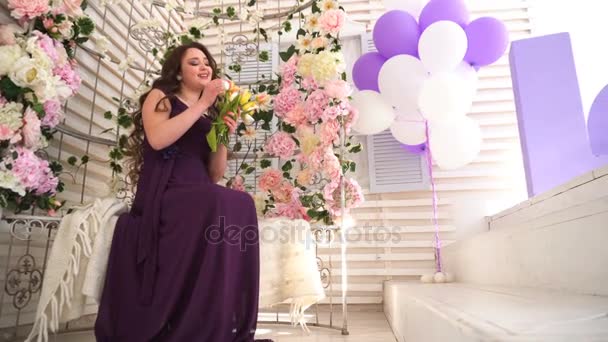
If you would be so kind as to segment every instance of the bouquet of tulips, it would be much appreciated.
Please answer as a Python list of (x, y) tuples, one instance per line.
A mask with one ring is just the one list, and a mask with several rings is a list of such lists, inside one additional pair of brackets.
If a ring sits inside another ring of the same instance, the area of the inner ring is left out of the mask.
[(252, 99), (252, 95), (250, 91), (241, 89), (233, 81), (224, 81), (225, 89), (225, 93), (220, 95), (216, 105), (219, 111), (219, 115), (214, 120), (210, 131), (206, 136), (207, 141), (212, 151), (216, 153), (218, 144), (223, 144), (228, 147), (229, 141), (229, 129), (224, 120), (227, 115), (236, 121), (239, 115), (246, 125), (251, 125), (254, 121), (252, 116), (258, 108), (257, 103)]

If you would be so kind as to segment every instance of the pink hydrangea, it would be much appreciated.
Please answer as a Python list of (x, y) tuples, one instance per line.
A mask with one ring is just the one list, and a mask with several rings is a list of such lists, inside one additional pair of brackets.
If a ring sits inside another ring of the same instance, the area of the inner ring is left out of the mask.
[(299, 57), (294, 55), (285, 63), (281, 67), (281, 78), (282, 82), (281, 87), (290, 87), (295, 81), (295, 77), (297, 69), (297, 65)]
[(328, 33), (332, 35), (337, 35), (342, 28), (345, 22), (346, 16), (345, 12), (339, 9), (332, 9), (325, 12), (321, 15), (319, 19), (319, 23), (320, 27), (323, 32)]
[(324, 91), (320, 89), (317, 89), (310, 94), (305, 103), (305, 110), (306, 110), (309, 122), (313, 123), (317, 123), (322, 116), (324, 111), (329, 103), (329, 99)]
[(352, 127), (357, 120), (359, 115), (359, 113), (357, 109), (349, 103), (345, 103), (345, 110), (349, 112), (348, 113), (344, 119), (344, 125), (346, 134), (349, 134), (352, 128)]
[(32, 19), (48, 12), (49, 10), (49, 0), (8, 0), (8, 7), (12, 10), (11, 15), (15, 18), (21, 21), (28, 21)]
[(37, 157), (32, 150), (22, 147), (17, 147), (15, 150), (18, 155), (17, 159), (11, 162), (12, 166), (11, 170), (16, 178), (20, 181), (21, 185), (28, 190), (34, 190), (36, 194), (43, 194), (49, 192), (55, 194), (58, 183), (58, 179), (53, 174), (48, 162)]
[(321, 118), (323, 121), (334, 120), (342, 113), (342, 109), (341, 106), (328, 106), (323, 112)]
[(339, 142), (339, 131), (341, 127), (339, 122), (335, 119), (331, 119), (321, 124), (320, 131), (320, 139), (323, 145), (331, 145), (335, 142)]
[(274, 99), (274, 108), (276, 115), (282, 118), (289, 112), (299, 103), (301, 102), (301, 96), (300, 92), (296, 89), (292, 87), (287, 87), (282, 89), (279, 93)]
[(33, 34), (38, 38), (37, 42), (39, 47), (45, 52), (52, 62), (56, 64), (59, 59), (59, 55), (57, 49), (57, 44), (60, 44), (47, 35), (39, 31), (34, 31)]
[(322, 165), (323, 167), (322, 171), (326, 178), (332, 180), (339, 179), (341, 172), (340, 164), (339, 160), (335, 155), (331, 149), (328, 149), (324, 157), (324, 161)]
[(61, 112), (61, 105), (58, 101), (54, 100), (48, 100), (43, 104), (45, 114), (41, 122), (42, 126), (47, 126), (52, 128), (56, 126), (60, 121), (62, 115)]
[(35, 149), (39, 148), (40, 141), (41, 137), (41, 122), (36, 112), (29, 106), (25, 111), (23, 119), (24, 119), (24, 125), (22, 128), (22, 133), (24, 144), (26, 147)]
[(270, 137), (266, 143), (264, 150), (270, 154), (284, 159), (288, 159), (293, 155), (296, 148), (297, 147), (295, 142), (288, 133), (284, 132), (277, 132)]
[[(334, 216), (341, 216), (341, 206), (340, 204), (341, 194), (339, 178), (326, 185), (323, 190), (323, 194), (326, 204), (326, 209)], [(364, 200), (363, 194), (361, 188), (355, 179), (349, 178), (344, 180), (345, 182), (345, 209), (347, 211), (360, 205)]]
[(317, 171), (322, 165), (323, 161), (325, 157), (327, 148), (324, 146), (320, 146), (320, 147), (316, 149), (312, 152), (308, 158), (308, 162), (310, 167), (314, 170)]
[(292, 201), (285, 203), (275, 203), (273, 209), (269, 210), (265, 216), (268, 218), (277, 217), (283, 217), (291, 219), (303, 219), (310, 222), (310, 217), (307, 215), (306, 210), (302, 205), (298, 198)]
[(246, 190), (244, 182), (244, 178), (240, 175), (237, 175), (231, 179), (228, 183), (228, 187), (234, 190), (241, 191), (245, 192)]
[(318, 85), (312, 76), (308, 76), (310, 77), (307, 77), (302, 80), (302, 86), (307, 92), (311, 92), (317, 89), (318, 87)]
[(264, 172), (260, 177), (258, 182), (258, 186), (264, 191), (268, 191), (274, 189), (280, 185), (283, 180), (282, 172), (276, 169), (269, 169)]
[(74, 69), (70, 63), (64, 63), (63, 65), (57, 66), (53, 69), (53, 73), (61, 78), (68, 86), (72, 91), (74, 95), (79, 88), (81, 83), (81, 79), (78, 73)]
[(349, 96), (352, 92), (351, 86), (346, 82), (342, 80), (330, 80), (325, 83), (324, 88), (326, 93), (328, 97), (337, 99), (342, 100)]
[(286, 122), (295, 127), (297, 127), (305, 123), (307, 119), (307, 115), (303, 105), (302, 103), (298, 103), (294, 108), (285, 115), (284, 120)]

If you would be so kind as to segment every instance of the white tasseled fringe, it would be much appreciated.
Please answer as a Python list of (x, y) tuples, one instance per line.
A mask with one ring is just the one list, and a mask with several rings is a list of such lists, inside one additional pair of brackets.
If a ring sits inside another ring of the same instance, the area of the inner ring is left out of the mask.
[[(61, 277), (61, 281), (58, 288), (54, 290), (54, 294), (51, 297), (50, 302), (44, 309), (36, 319), (32, 330), (25, 342), (31, 342), (37, 334), (37, 342), (48, 342), (48, 329), (55, 334), (59, 329), (60, 319), (65, 305), (71, 308), (71, 301), (74, 295), (74, 281), (80, 269), (81, 257), (83, 253), (89, 258), (92, 251), (92, 245), (90, 236), (91, 228), (88, 221), (91, 215), (91, 210), (87, 210), (86, 214), (82, 215), (81, 220), (78, 224), (76, 240), (72, 248), (65, 274)], [(99, 230), (96, 223), (92, 229), (95, 234)], [(50, 322), (47, 312), (50, 308)]]

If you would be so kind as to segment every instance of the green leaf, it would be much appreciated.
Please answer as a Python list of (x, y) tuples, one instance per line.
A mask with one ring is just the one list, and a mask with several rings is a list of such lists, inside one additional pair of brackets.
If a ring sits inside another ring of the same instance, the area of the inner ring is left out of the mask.
[(285, 132), (290, 133), (294, 133), (296, 132), (296, 128), (287, 123), (283, 122), (282, 125), (282, 130)]
[(271, 161), (267, 159), (262, 159), (260, 162), (260, 167), (263, 169), (269, 167), (270, 167), (271, 163)]
[(355, 162), (351, 162), (350, 166), (350, 170), (351, 172), (355, 172), (356, 170), (356, 164)]
[(291, 170), (293, 166), (291, 162), (292, 161), (287, 161), (282, 167), (282, 171), (286, 171), (286, 172)]
[(216, 26), (219, 25), (219, 18), (216, 16), (214, 16), (213, 19), (213, 21)]
[(296, 50), (295, 45), (291, 45), (288, 49), (287, 51), (279, 53), (280, 56), (283, 61), (286, 62), (290, 59), (295, 52)]
[(131, 116), (127, 115), (122, 115), (118, 117), (117, 121), (120, 126), (124, 128), (128, 128), (132, 125), (133, 121)]
[(247, 7), (248, 6), (250, 7), (255, 5), (256, 4), (256, 0), (251, 0), (247, 3)]
[(196, 38), (201, 38), (201, 32), (198, 28), (194, 27), (191, 27), (189, 31), (190, 34)]
[(285, 32), (290, 32), (292, 30), (292, 26), (290, 21), (285, 21), (283, 24), (283, 25)]
[(104, 118), (110, 120), (113, 118), (113, 115), (111, 111), (106, 111), (104, 114)]
[(74, 156), (72, 156), (67, 159), (68, 164), (72, 165), (73, 167), (76, 164), (77, 160), (78, 159)]
[(268, 51), (261, 51), (259, 54), (259, 58), (260, 62), (268, 62), (269, 60), (269, 56)]
[(86, 155), (85, 155), (81, 157), (81, 163), (84, 164), (88, 163), (89, 159), (90, 158)]
[(312, 13), (320, 13), (321, 11), (321, 10), (318, 6), (317, 1), (314, 1), (312, 5)]
[(244, 162), (243, 162), (240, 167), (241, 170), (244, 170), (248, 168), (249, 166), (249, 164)]
[(216, 127), (214, 126), (213, 125), (211, 129), (209, 132), (206, 136), (206, 139), (209, 145), (212, 152), (216, 152), (217, 150), (217, 138)]
[(283, 175), (284, 178), (288, 179), (292, 179), (290, 173), (288, 172), (284, 172)]
[(347, 76), (345, 72), (344, 71), (341, 75), (341, 79), (344, 81), (348, 80), (347, 79)]
[(233, 152), (237, 152), (241, 151), (242, 147), (242, 143), (240, 142), (236, 142), (233, 147)]
[(236, 11), (234, 7), (230, 6), (226, 8), (226, 13), (229, 18), (232, 18), (236, 16)]
[(260, 34), (264, 37), (265, 41), (268, 42), (268, 36), (266, 30), (262, 28), (259, 29)]
[(267, 130), (267, 131), (271, 130), (270, 123), (268, 121), (264, 122), (261, 126), (261, 127), (263, 130)]
[(246, 175), (248, 175), (254, 172), (255, 171), (255, 167), (248, 167), (245, 172)]
[(9, 77), (5, 77), (0, 80), (0, 91), (3, 97), (9, 101), (17, 101), (19, 96), (24, 93), (25, 93), (25, 89), (22, 88), (13, 83)]
[(298, 37), (301, 36), (305, 36), (306, 34), (306, 30), (305, 30), (302, 28), (300, 28), (297, 32), (296, 39), (300, 38)]
[(214, 8), (213, 11), (214, 14), (221, 14), (222, 11), (221, 8)]
[(32, 106), (32, 109), (38, 114), (39, 118), (45, 117), (44, 116), (45, 112), (44, 111), (44, 107), (42, 103), (38, 102)]
[(87, 36), (89, 36), (94, 30), (95, 26), (92, 20), (87, 16), (78, 17), (77, 24), (80, 29), (80, 34)]
[(350, 153), (357, 153), (361, 152), (362, 148), (361, 143), (358, 144), (352, 147), (347, 151)]

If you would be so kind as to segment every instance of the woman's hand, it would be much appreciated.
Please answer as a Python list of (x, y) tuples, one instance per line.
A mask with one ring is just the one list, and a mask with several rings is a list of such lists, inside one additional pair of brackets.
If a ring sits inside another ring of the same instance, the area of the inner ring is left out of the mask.
[(236, 130), (237, 126), (236, 120), (235, 119), (236, 117), (234, 113), (232, 112), (228, 112), (226, 116), (223, 117), (223, 119), (224, 123), (228, 126), (230, 135), (231, 134), (234, 134)]
[(225, 81), (221, 79), (214, 79), (207, 84), (203, 90), (203, 94), (199, 100), (199, 102), (202, 102), (206, 108), (211, 107), (215, 101), (218, 95), (222, 94), (225, 91), (224, 84)]

